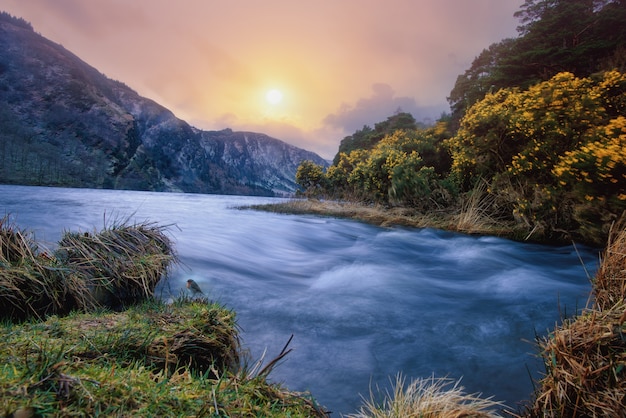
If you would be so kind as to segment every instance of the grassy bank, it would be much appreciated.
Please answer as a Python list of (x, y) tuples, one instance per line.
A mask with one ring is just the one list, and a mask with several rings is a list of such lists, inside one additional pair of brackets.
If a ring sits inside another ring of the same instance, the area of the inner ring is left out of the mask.
[(436, 212), (423, 213), (404, 207), (389, 207), (373, 204), (369, 205), (345, 201), (329, 201), (309, 199), (294, 199), (284, 202), (249, 206), (250, 209), (287, 214), (309, 214), (339, 218), (352, 219), (383, 227), (398, 226), (421, 228), (434, 228), (470, 234), (489, 235), (517, 239), (532, 238), (526, 230), (521, 230), (513, 224), (491, 217), (486, 213), (480, 200), (470, 201), (461, 210), (451, 211), (443, 210)]
[(168, 305), (158, 302), (147, 302), (116, 313), (106, 311), (71, 315), (64, 317), (52, 316), (44, 321), (34, 321), (20, 324), (4, 323), (0, 328), (4, 339), (0, 347), (0, 413), (4, 416), (23, 416), (68, 417), (72, 416), (167, 417), (211, 416), (216, 417), (270, 417), (277, 416), (307, 417), (326, 416), (306, 394), (290, 392), (279, 385), (267, 383), (268, 370), (262, 371), (242, 355), (234, 313), (222, 306), (205, 300), (193, 301), (183, 299)]
[(234, 312), (214, 302), (180, 297), (170, 305), (154, 299), (155, 284), (167, 278), (169, 266), (176, 261), (176, 255), (164, 228), (153, 224), (128, 224), (116, 221), (99, 232), (66, 232), (53, 252), (41, 247), (28, 231), (19, 229), (6, 217), (0, 220), (0, 336), (0, 415), (7, 417), (69, 417), (73, 416), (166, 417), (210, 416), (215, 417), (323, 417), (327, 415), (308, 394), (294, 393), (266, 379), (277, 362), (288, 353), (287, 346), (268, 364), (251, 360), (241, 346)]

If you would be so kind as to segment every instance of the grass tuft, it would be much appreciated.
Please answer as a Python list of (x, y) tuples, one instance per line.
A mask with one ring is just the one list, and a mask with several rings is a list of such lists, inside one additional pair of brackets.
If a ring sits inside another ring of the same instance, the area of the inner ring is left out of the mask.
[(151, 297), (158, 281), (165, 277), (169, 266), (177, 261), (172, 244), (166, 234), (164, 227), (148, 223), (129, 225), (122, 223), (114, 223), (97, 233), (76, 233), (66, 232), (54, 253), (42, 248), (35, 242), (31, 234), (16, 227), (7, 216), (0, 220), (0, 305), (6, 307), (0, 314), (2, 318), (22, 320), (30, 318), (42, 319), (49, 315), (66, 314), (73, 310), (89, 311), (99, 307), (122, 308), (126, 305), (139, 302)]
[(493, 411), (494, 408), (503, 407), (501, 403), (482, 398), (478, 395), (466, 394), (459, 381), (454, 381), (449, 379), (433, 377), (413, 380), (406, 386), (403, 375), (397, 375), (393, 387), (392, 393), (386, 392), (382, 401), (378, 403), (376, 394), (370, 393), (370, 399), (365, 399), (363, 405), (356, 414), (347, 415), (347, 418), (456, 418), (467, 417), (482, 418), (501, 417)]
[(464, 200), (460, 211), (455, 217), (454, 230), (465, 233), (474, 234), (493, 234), (499, 231), (507, 231), (507, 225), (492, 216), (495, 200), (495, 196), (488, 192), (488, 183), (484, 181), (480, 181), (467, 195)]
[(619, 233), (612, 232), (609, 237), (609, 242), (606, 250), (603, 255), (599, 269), (596, 274), (593, 284), (594, 297), (597, 308), (601, 310), (610, 309), (615, 306), (620, 302), (626, 300), (626, 233), (624, 227), (619, 227), (613, 226), (615, 231), (623, 231)]

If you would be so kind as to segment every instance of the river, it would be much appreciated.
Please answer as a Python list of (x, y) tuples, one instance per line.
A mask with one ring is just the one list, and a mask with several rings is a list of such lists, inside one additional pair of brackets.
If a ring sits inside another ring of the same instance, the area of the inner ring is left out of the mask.
[(244, 345), (256, 360), (267, 350), (266, 360), (275, 357), (293, 333), (292, 351), (272, 373), (270, 379), (282, 383), (291, 390), (308, 391), (335, 416), (356, 411), (362, 396), (369, 397), (370, 389), (385, 388), (399, 371), (408, 379), (433, 376), (460, 379), (467, 392), (488, 395), (515, 408), (521, 400), (529, 400), (534, 386), (528, 373), (537, 379), (543, 370), (534, 342), (536, 334), (545, 335), (565, 316), (585, 307), (590, 289), (588, 274), (593, 274), (598, 264), (598, 250), (574, 245), (556, 247), (514, 242), (500, 238), (470, 236), (431, 229), (381, 228), (354, 221), (315, 216), (285, 215), (237, 209), (246, 205), (271, 202), (278, 199), (255, 197), (9, 186), (0, 186), (0, 209), (21, 227), (34, 232), (36, 240), (52, 248), (64, 231), (92, 231), (115, 219), (157, 222), (168, 227), (182, 263), (174, 268), (167, 283), (158, 290), (165, 299), (184, 291), (184, 283), (189, 277), (197, 281), (206, 294), (236, 311)]

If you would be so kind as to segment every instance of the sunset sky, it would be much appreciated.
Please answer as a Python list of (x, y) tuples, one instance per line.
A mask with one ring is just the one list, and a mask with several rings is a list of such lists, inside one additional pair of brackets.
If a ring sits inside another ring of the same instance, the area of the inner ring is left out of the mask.
[(371, 126), (391, 115), (399, 108), (412, 114), (418, 121), (435, 119), (449, 108), (446, 100), (458, 75), (463, 73), (479, 53), (493, 43), (516, 35), (517, 20), (513, 16), (524, 0), (320, 0), (308, 1), (286, 0), (0, 0), (0, 9), (30, 22), (38, 33), (62, 45), (109, 77), (123, 82), (141, 94), (172, 110), (178, 117), (201, 129), (216, 130), (227, 128), (264, 133), (331, 159), (337, 151), (340, 140), (366, 124)]

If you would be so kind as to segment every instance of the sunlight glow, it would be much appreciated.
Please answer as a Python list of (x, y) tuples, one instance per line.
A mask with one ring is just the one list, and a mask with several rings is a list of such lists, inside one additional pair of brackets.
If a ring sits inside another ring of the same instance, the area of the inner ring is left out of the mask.
[(279, 90), (275, 89), (271, 89), (273, 90), (269, 90), (266, 94), (266, 98), (267, 102), (273, 105), (275, 105), (281, 102), (283, 97), (282, 93)]

